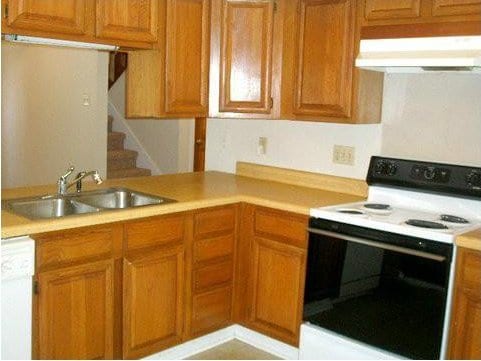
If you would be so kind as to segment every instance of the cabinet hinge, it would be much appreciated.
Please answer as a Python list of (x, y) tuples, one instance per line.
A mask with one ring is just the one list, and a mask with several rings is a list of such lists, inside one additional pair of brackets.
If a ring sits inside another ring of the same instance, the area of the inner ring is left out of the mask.
[(9, 7), (8, 4), (6, 4), (4, 10), (4, 18), (8, 18), (9, 11)]
[(274, 104), (274, 100), (271, 96), (269, 100), (269, 105), (270, 109), (272, 109)]
[(38, 281), (34, 281), (33, 286), (33, 293), (37, 295), (39, 294), (40, 289)]

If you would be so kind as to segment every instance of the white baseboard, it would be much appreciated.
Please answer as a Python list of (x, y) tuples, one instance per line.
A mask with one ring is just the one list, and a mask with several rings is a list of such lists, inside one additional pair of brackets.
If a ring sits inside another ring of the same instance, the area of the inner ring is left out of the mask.
[(234, 339), (237, 339), (259, 349), (284, 359), (298, 359), (299, 352), (296, 348), (244, 327), (236, 324), (209, 334), (173, 347), (155, 354), (149, 356), (143, 359), (150, 360), (162, 360), (185, 359), (191, 356), (209, 349)]

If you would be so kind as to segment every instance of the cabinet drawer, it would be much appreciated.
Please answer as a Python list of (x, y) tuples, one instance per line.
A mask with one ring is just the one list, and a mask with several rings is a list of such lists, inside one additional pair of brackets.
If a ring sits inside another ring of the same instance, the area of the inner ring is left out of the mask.
[(230, 259), (229, 261), (210, 265), (200, 268), (194, 271), (193, 278), (194, 288), (194, 292), (197, 293), (208, 288), (221, 285), (231, 281), (232, 279), (232, 272), (233, 268), (232, 262)]
[(120, 252), (122, 237), (122, 230), (121, 226), (91, 227), (39, 235), (33, 237), (37, 241), (36, 260), (36, 265), (37, 269), (51, 268), (73, 263), (84, 262), (92, 259), (107, 258), (112, 257), (116, 251)]
[(127, 248), (128, 250), (154, 246), (175, 242), (180, 242), (183, 240), (184, 232), (184, 220), (185, 218), (183, 214), (178, 214), (146, 219), (127, 224), (125, 229), (126, 235)]
[(234, 243), (234, 234), (229, 234), (227, 235), (218, 237), (199, 240), (194, 243), (194, 262), (196, 263), (219, 257), (227, 256), (233, 253)]
[(307, 245), (307, 217), (292, 215), (285, 212), (276, 212), (278, 211), (262, 208), (257, 208), (254, 217), (254, 231), (257, 235), (280, 240), (285, 243), (291, 244), (305, 249)]
[(231, 206), (227, 207), (217, 208), (210, 210), (205, 210), (198, 213), (194, 216), (194, 235), (195, 239), (202, 238), (210, 234), (231, 231), (235, 228), (236, 211), (235, 206)]
[(231, 321), (231, 314), (232, 292), (231, 287), (226, 287), (202, 294), (193, 297), (192, 322), (192, 334), (194, 335), (224, 326), (228, 325)]

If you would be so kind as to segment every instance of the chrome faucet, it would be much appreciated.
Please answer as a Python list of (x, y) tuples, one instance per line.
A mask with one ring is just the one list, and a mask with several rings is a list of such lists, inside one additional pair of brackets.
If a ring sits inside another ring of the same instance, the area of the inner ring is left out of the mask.
[(75, 168), (71, 165), (63, 176), (60, 177), (57, 183), (58, 188), (57, 189), (57, 193), (61, 195), (66, 195), (70, 187), (74, 184), (76, 184), (76, 188), (77, 192), (81, 192), (82, 186), (82, 180), (88, 176), (92, 176), (93, 179), (97, 184), (101, 184), (103, 181), (98, 172), (99, 171), (88, 171), (90, 172), (83, 171), (77, 174), (77, 175), (73, 181), (69, 183), (67, 179), (74, 170)]

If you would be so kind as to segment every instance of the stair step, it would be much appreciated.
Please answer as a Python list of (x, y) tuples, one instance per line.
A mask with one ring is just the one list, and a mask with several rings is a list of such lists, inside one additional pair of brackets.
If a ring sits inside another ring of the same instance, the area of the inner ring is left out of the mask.
[(124, 145), (125, 133), (119, 132), (109, 132), (108, 135), (108, 150), (120, 150), (124, 149)]
[(125, 168), (127, 169), (108, 170), (107, 173), (107, 179), (121, 178), (140, 177), (145, 176), (149, 176), (151, 175), (151, 171), (150, 169), (140, 168)]
[(136, 151), (128, 150), (107, 150), (107, 171), (114, 170), (122, 169), (135, 168), (136, 166), (136, 161), (138, 153)]
[(114, 120), (112, 116), (110, 114), (108, 117), (108, 132), (112, 132), (112, 128), (113, 120)]

